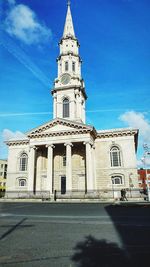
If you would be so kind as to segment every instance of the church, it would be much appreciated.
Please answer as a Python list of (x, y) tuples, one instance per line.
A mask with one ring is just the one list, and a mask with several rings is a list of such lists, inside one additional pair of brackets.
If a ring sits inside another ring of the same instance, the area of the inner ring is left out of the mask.
[(91, 125), (86, 125), (86, 118), (85, 109), (87, 96), (84, 82), (81, 72), (82, 61), (79, 54), (79, 42), (75, 34), (70, 5), (68, 0), (66, 19), (63, 34), (59, 43), (60, 53), (57, 59), (58, 69), (58, 73), (57, 77), (54, 81), (54, 86), (51, 91), (53, 99), (53, 120), (43, 124), (32, 130), (27, 132), (25, 140), (9, 140), (7, 143), (9, 149), (8, 160), (8, 168), (6, 190), (6, 197), (12, 197), (16, 198), (20, 197), (41, 198), (46, 197), (52, 200), (57, 194), (57, 198), (67, 199), (112, 198), (118, 198), (122, 188), (138, 188), (138, 181), (136, 163), (136, 154), (138, 138), (138, 130), (129, 128), (104, 130), (97, 130)]

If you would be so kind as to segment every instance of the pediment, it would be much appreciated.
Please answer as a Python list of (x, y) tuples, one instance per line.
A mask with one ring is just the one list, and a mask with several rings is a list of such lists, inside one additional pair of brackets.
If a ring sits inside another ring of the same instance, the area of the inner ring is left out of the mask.
[(94, 128), (88, 125), (85, 125), (85, 124), (72, 121), (61, 119), (55, 119), (34, 129), (27, 133), (27, 136), (31, 136), (37, 134), (41, 134), (58, 133), (70, 131), (88, 130), (90, 130), (90, 131)]

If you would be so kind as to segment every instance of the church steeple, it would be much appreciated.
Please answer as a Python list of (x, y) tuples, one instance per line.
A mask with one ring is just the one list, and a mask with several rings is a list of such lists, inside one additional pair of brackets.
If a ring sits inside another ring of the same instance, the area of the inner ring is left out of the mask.
[(79, 43), (75, 35), (73, 23), (70, 6), (70, 1), (68, 0), (67, 5), (67, 12), (64, 29), (62, 38), (59, 43), (60, 49), (60, 54), (57, 59), (58, 67), (58, 73), (57, 77), (54, 82), (54, 87), (52, 91), (52, 94), (54, 98), (53, 107), (53, 116), (54, 118), (58, 117), (85, 123), (85, 101), (87, 98), (85, 91), (84, 84), (81, 74), (81, 67), (82, 61), (79, 54)]
[(75, 35), (74, 28), (72, 18), (70, 7), (70, 1), (68, 1), (67, 6), (68, 6), (66, 18), (64, 30), (63, 34), (63, 38), (65, 38), (71, 36), (69, 37), (74, 37), (75, 39)]

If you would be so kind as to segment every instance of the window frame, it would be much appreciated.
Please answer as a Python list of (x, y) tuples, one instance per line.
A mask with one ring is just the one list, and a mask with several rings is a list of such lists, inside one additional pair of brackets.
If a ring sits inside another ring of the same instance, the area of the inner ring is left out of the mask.
[(121, 167), (122, 165), (121, 155), (121, 151), (119, 147), (115, 145), (111, 147), (110, 151), (110, 155), (111, 167)]
[(75, 72), (76, 70), (76, 62), (74, 60), (72, 63), (72, 71)]
[(28, 156), (26, 152), (25, 152), (21, 153), (21, 154), (19, 158), (19, 171), (23, 171), (21, 172), (26, 171), (27, 171), (28, 163)]
[(65, 61), (65, 71), (67, 71), (68, 73), (69, 69), (69, 62), (67, 61)]
[[(19, 178), (19, 187), (26, 187), (27, 185), (27, 180), (24, 178)], [(22, 186), (22, 181), (24, 184)]]
[(63, 154), (62, 159), (62, 166), (65, 167), (66, 167), (66, 154)]
[(66, 96), (63, 100), (63, 104), (62, 102), (63, 108), (61, 109), (63, 109), (62, 111), (63, 115), (62, 113), (64, 119), (65, 118), (69, 118), (70, 116), (70, 109), (69, 100)]
[[(123, 185), (124, 184), (123, 180), (123, 176), (121, 175), (114, 175), (112, 176), (111, 177), (112, 185), (115, 186)], [(118, 183), (114, 182), (118, 179), (121, 181)]]

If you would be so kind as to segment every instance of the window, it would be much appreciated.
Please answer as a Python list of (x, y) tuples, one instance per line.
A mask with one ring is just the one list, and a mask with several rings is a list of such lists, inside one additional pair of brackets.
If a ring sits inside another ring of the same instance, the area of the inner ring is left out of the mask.
[(68, 62), (65, 62), (65, 71), (68, 71), (69, 67), (69, 66)]
[(19, 179), (19, 186), (22, 187), (26, 186), (26, 179)]
[(75, 62), (72, 62), (72, 71), (75, 72)]
[(111, 167), (116, 167), (121, 166), (121, 160), (120, 151), (118, 147), (115, 146), (111, 148), (110, 153), (111, 163)]
[(63, 155), (63, 166), (66, 166), (66, 155)]
[(123, 181), (122, 176), (113, 176), (112, 179), (112, 184), (117, 185), (123, 184)]
[(63, 101), (63, 118), (68, 118), (69, 116), (69, 99), (67, 98), (66, 97)]
[(27, 171), (27, 163), (28, 157), (26, 153), (22, 153), (22, 155), (20, 157), (20, 164), (19, 162), (20, 166), (19, 164), (19, 170), (22, 171)]

